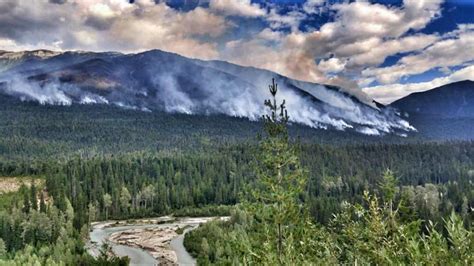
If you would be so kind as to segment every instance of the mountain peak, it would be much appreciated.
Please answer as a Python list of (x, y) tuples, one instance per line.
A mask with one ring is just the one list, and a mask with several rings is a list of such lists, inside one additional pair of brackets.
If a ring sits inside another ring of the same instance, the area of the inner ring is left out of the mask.
[(61, 54), (61, 52), (54, 51), (42, 49), (38, 50), (24, 51), (11, 52), (13, 51), (1, 51), (0, 54), (0, 59), (18, 60), (27, 57), (36, 57), (44, 59), (55, 56)]
[(460, 85), (474, 85), (474, 81), (467, 79), (465, 80), (463, 80), (455, 82), (454, 82), (446, 85), (453, 85), (455, 84)]
[(451, 117), (474, 117), (474, 81), (468, 80), (463, 80), (448, 84), (426, 91), (413, 93), (392, 103), (391, 106), (395, 107), (405, 112), (429, 115), (435, 115)]

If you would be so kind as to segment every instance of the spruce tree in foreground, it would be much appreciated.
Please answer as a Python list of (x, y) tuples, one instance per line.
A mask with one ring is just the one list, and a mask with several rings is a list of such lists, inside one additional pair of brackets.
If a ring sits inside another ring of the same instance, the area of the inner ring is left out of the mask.
[(273, 79), (269, 89), (272, 97), (263, 103), (268, 107), (269, 113), (263, 116), (265, 133), (259, 144), (256, 169), (257, 183), (256, 188), (252, 190), (252, 202), (249, 211), (255, 218), (260, 230), (263, 230), (263, 249), (258, 247), (253, 250), (262, 253), (254, 255), (255, 262), (260, 262), (285, 264), (297, 262), (300, 249), (304, 232), (310, 222), (307, 212), (301, 200), (307, 179), (301, 166), (295, 146), (290, 143), (287, 129), (289, 118), (284, 99), (280, 104), (277, 99), (278, 86)]

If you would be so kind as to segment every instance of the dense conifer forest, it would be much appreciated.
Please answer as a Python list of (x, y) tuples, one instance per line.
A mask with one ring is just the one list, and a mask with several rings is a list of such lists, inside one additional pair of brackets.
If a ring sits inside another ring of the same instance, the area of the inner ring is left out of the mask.
[[(171, 214), (204, 216), (217, 215), (231, 215), (231, 221), (210, 223), (188, 234), (185, 243), (201, 264), (217, 263), (284, 264), (319, 262), (323, 263), (402, 264), (439, 262), (469, 265), (473, 263), (474, 141), (428, 141), (416, 135), (403, 138), (397, 136), (371, 137), (349, 132), (318, 130), (290, 124), (278, 117), (280, 107), (268, 104), (277, 115), (259, 123), (221, 116), (196, 116), (149, 113), (104, 106), (43, 106), (2, 98), (0, 109), (0, 177), (20, 177), (37, 185), (23, 186), (16, 192), (0, 194), (0, 264), (16, 263), (20, 265), (33, 263), (79, 265), (127, 264), (127, 260), (107, 256), (106, 250), (100, 258), (93, 258), (85, 252), (84, 242), (91, 222), (100, 220), (137, 218)], [(292, 177), (275, 198), (264, 196), (274, 176), (272, 160), (287, 160), (289, 165), (285, 173)], [(285, 211), (272, 206), (283, 199), (289, 207)], [(278, 233), (277, 226), (286, 233)], [(267, 177), (267, 182), (262, 182), (262, 176)], [(281, 147), (275, 154), (274, 147)]]

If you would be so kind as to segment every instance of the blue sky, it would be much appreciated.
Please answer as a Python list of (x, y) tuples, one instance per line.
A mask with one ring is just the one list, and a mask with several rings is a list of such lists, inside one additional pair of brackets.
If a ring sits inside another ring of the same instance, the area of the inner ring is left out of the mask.
[(159, 49), (177, 53), (193, 58), (226, 60), (234, 63), (268, 69), (298, 79), (341, 86), (349, 90), (361, 90), (381, 102), (388, 103), (412, 92), (425, 90), (463, 79), (474, 79), (474, 0), (335, 1), (307, 0), (288, 1), (214, 0), (159, 1), (151, 0), (89, 0), (36, 0), (5, 0), (0, 3), (0, 50), (24, 50), (39, 49), (138, 52), (151, 49)]

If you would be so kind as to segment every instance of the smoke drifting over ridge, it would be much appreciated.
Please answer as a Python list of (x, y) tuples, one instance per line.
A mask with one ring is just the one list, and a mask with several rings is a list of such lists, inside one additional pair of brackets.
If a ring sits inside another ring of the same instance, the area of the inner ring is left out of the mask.
[(286, 99), (291, 121), (315, 128), (346, 130), (354, 130), (364, 134), (377, 135), (394, 132), (398, 134), (415, 129), (390, 109), (378, 109), (366, 98), (356, 97), (335, 87), (321, 85), (293, 80), (265, 70), (239, 66), (219, 61), (204, 61), (187, 58), (174, 54), (154, 50), (138, 54), (98, 53), (65, 53), (46, 58), (28, 57), (20, 60), (0, 73), (0, 92), (25, 100), (48, 104), (68, 105), (75, 104), (111, 104), (124, 108), (145, 111), (157, 110), (174, 113), (199, 114), (223, 114), (236, 117), (245, 117), (256, 121), (265, 111), (263, 100), (269, 97), (268, 85), (273, 77), (279, 84), (278, 100)]

